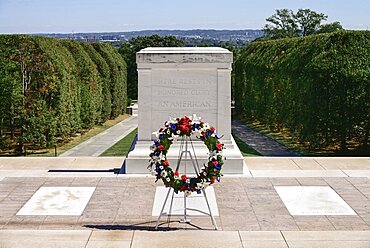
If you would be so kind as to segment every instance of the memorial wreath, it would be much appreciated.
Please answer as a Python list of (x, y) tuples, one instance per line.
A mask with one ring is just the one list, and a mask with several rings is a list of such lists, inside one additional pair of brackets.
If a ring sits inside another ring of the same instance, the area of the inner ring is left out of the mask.
[[(215, 128), (204, 122), (195, 116), (189, 118), (186, 116), (182, 118), (173, 118), (165, 122), (165, 127), (160, 129), (155, 133), (156, 137), (154, 144), (150, 148), (152, 152), (150, 154), (150, 163), (149, 168), (156, 177), (158, 182), (160, 178), (167, 187), (172, 187), (177, 194), (180, 191), (189, 194), (195, 191), (201, 194), (201, 190), (217, 181), (219, 182), (222, 175), (221, 170), (223, 163), (222, 151), (224, 147), (215, 132)], [(179, 172), (171, 169), (169, 162), (167, 159), (167, 153), (173, 141), (179, 137), (191, 136), (195, 134), (198, 140), (202, 140), (209, 150), (209, 158), (196, 177), (189, 177), (185, 174), (180, 176)]]

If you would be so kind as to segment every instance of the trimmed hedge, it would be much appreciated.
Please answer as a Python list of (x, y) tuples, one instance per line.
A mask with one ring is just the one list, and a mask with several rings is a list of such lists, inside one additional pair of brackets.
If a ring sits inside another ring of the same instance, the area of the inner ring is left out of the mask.
[[(126, 105), (126, 64), (115, 49), (111, 45), (99, 43), (94, 44), (82, 43), (71, 40), (59, 40), (50, 38), (20, 35), (0, 35), (0, 150), (13, 142), (18, 142), (21, 146), (25, 144), (40, 147), (47, 147), (55, 144), (57, 138), (66, 139), (78, 132), (90, 128), (94, 125), (124, 113)], [(104, 50), (104, 56), (100, 54)]]
[(338, 145), (343, 150), (347, 149), (348, 143), (354, 141), (367, 147), (369, 138), (370, 61), (370, 31), (342, 31), (329, 34), (316, 35), (307, 37), (254, 42), (243, 50), (234, 65), (235, 75), (235, 91), (236, 113), (240, 116), (258, 120), (277, 129), (288, 128), (292, 134), (302, 142), (307, 142), (311, 148), (320, 148), (331, 145)]

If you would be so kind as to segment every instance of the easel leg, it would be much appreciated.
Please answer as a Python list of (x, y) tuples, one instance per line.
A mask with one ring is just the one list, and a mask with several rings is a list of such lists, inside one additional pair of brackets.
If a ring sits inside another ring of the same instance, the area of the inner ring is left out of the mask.
[(215, 230), (218, 230), (218, 228), (215, 220), (210, 207), (207, 196), (205, 190), (206, 189), (202, 189), (202, 191), (204, 195), (205, 200), (208, 208), (210, 217), (211, 217), (212, 223), (215, 228)]
[(160, 213), (158, 217), (156, 225), (155, 230), (157, 230), (159, 225), (160, 220), (163, 214), (164, 209), (166, 205), (169, 195), (171, 191), (171, 188), (169, 188), (164, 202)]

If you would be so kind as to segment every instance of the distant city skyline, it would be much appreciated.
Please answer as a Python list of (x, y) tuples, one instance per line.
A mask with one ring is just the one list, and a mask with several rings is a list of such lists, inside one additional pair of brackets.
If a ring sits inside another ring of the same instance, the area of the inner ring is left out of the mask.
[(180, 2), (167, 0), (139, 0), (133, 1), (107, 0), (0, 0), (0, 33), (70, 33), (93, 32), (122, 32), (140, 30), (167, 29), (262, 29), (265, 23), (265, 19), (275, 13), (275, 9), (287, 8), (295, 11), (300, 8), (306, 8), (329, 15), (327, 22), (340, 21), (345, 29), (370, 29), (370, 0), (364, 0), (261, 0), (257, 1), (245, 0), (231, 0), (227, 1), (211, 0), (189, 0)]

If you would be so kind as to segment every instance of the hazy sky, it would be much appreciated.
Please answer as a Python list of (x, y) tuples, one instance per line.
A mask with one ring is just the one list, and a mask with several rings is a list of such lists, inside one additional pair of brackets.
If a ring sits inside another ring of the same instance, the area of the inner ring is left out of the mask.
[(296, 10), (300, 8), (308, 8), (329, 15), (328, 22), (340, 21), (345, 29), (370, 29), (370, 0), (244, 0), (145, 0), (9, 0), (0, 0), (0, 33), (56, 33), (118, 31), (126, 31), (152, 29), (259, 29), (263, 27), (266, 19), (274, 13), (275, 9), (286, 8)]

